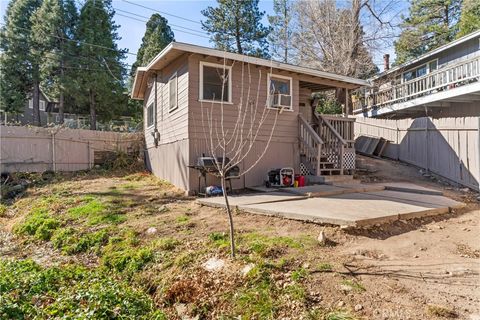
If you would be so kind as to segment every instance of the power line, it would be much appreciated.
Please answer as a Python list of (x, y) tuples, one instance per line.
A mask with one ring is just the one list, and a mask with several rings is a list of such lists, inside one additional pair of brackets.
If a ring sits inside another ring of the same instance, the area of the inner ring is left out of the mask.
[[(171, 27), (172, 30), (176, 31), (181, 32), (199, 37), (205, 38), (207, 39), (211, 39), (207, 36), (203, 35), (187, 31), (181, 30), (174, 28)], [(145, 23), (149, 21), (145, 20), (144, 20), (129, 16), (116, 12), (115, 14), (120, 16), (124, 17), (141, 22), (143, 22)]]
[[(117, 12), (121, 12), (136, 16), (142, 18), (146, 20), (143, 22), (148, 22), (149, 18), (149, 17), (141, 15), (136, 13), (113, 7), (113, 9)], [(198, 33), (200, 32), (198, 30), (182, 26), (170, 23), (168, 23), (169, 26), (177, 28), (181, 28), (186, 30)]]
[[(45, 36), (55, 37), (56, 38), (68, 41), (75, 42), (78, 44), (88, 45), (90, 46), (104, 49), (117, 52), (121, 51), (123, 50), (118, 50), (103, 46), (91, 43), (73, 39), (71, 39), (55, 35), (49, 34), (45, 34)], [(30, 29), (17, 26), (13, 26), (14, 28), (28, 31), (32, 31)], [(122, 53), (132, 55), (136, 56), (137, 55), (136, 53), (132, 53), (127, 51)], [(3, 22), (0, 22), (1, 25), (7, 26), (7, 24)]]
[(165, 12), (149, 7), (139, 4), (126, 0), (121, 0), (123, 1), (132, 5), (133, 5), (156, 12), (169, 16), (170, 16), (187, 21), (201, 25), (201, 23), (197, 21), (186, 18), (172, 14)]

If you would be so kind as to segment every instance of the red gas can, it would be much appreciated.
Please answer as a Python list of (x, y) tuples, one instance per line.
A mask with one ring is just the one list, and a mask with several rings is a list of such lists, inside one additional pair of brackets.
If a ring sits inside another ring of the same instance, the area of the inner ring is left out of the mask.
[(305, 186), (305, 176), (301, 175), (298, 180), (298, 186), (301, 187)]

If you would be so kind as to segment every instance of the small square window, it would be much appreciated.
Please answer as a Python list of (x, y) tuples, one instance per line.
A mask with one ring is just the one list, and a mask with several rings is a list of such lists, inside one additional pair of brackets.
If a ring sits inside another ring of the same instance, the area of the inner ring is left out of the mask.
[(269, 75), (268, 80), (268, 106), (272, 108), (284, 108), (292, 111), (292, 78), (280, 76)]
[(231, 67), (227, 66), (213, 64), (207, 63), (200, 63), (200, 100), (216, 101), (221, 102), (231, 102)]

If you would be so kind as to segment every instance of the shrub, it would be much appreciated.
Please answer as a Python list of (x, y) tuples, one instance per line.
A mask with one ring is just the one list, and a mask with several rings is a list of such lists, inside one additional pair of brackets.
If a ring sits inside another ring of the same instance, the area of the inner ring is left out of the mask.
[(342, 106), (336, 99), (332, 97), (328, 97), (327, 95), (319, 94), (318, 93), (316, 97), (318, 100), (316, 108), (316, 112), (320, 113), (321, 114), (341, 114), (342, 112)]

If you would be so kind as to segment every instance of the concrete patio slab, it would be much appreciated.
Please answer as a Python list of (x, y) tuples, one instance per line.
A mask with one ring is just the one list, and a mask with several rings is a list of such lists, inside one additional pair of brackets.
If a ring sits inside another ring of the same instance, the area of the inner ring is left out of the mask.
[(291, 219), (347, 226), (363, 226), (389, 222), (401, 219), (448, 213), (451, 205), (457, 207), (462, 204), (441, 196), (423, 195), (390, 191), (382, 191), (370, 193), (354, 193), (316, 198), (280, 202), (239, 205), (238, 208), (252, 213), (257, 213), (275, 216), (280, 216)]
[(311, 197), (320, 197), (351, 193), (375, 191), (380, 191), (385, 189), (382, 185), (372, 185), (356, 183), (351, 184), (318, 185), (314, 185), (302, 187), (294, 188), (285, 188), (280, 190), (282, 191), (294, 194), (306, 196)]
[(412, 183), (402, 182), (389, 182), (385, 183), (380, 183), (377, 185), (383, 185), (385, 188), (385, 190), (399, 191), (403, 192), (407, 192), (424, 194), (439, 195), (443, 195), (443, 192), (438, 190), (428, 188), (417, 185)]
[[(307, 197), (287, 193), (283, 192), (271, 192), (267, 193), (255, 193), (240, 195), (229, 196), (229, 201), (230, 205), (235, 206), (245, 205), (250, 204), (255, 204), (276, 202), (280, 202), (305, 199)], [(198, 203), (214, 207), (225, 207), (224, 201), (224, 197), (211, 197), (207, 198), (201, 198), (197, 199)]]
[(259, 186), (247, 187), (247, 189), (248, 189), (255, 192), (275, 192), (281, 190), (281, 188), (268, 188), (264, 185)]

